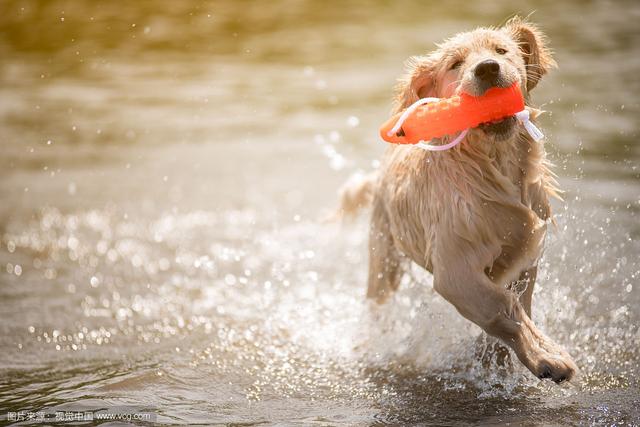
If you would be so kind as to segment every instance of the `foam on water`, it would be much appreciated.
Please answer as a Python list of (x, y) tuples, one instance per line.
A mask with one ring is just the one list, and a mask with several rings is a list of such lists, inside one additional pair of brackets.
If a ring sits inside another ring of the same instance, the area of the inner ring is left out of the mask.
[[(55, 209), (45, 209), (29, 224), (13, 223), (2, 237), (3, 248), (0, 253), (10, 277), (3, 306), (14, 314), (5, 327), (11, 329), (10, 342), (5, 334), (3, 363), (22, 368), (27, 363), (36, 373), (59, 361), (82, 360), (89, 376), (92, 364), (115, 359), (125, 364), (115, 375), (60, 385), (40, 396), (27, 382), (11, 391), (14, 406), (29, 395), (31, 405), (42, 404), (55, 396), (62, 401), (86, 392), (95, 397), (120, 401), (152, 399), (154, 405), (171, 409), (176, 403), (169, 396), (179, 392), (187, 402), (184, 390), (199, 390), (193, 399), (220, 402), (220, 386), (236, 399), (228, 410), (244, 412), (251, 403), (286, 397), (348, 406), (387, 402), (385, 415), (402, 418), (395, 407), (410, 396), (426, 392), (422, 386), (436, 387), (443, 396), (460, 394), (479, 399), (569, 400), (587, 393), (637, 386), (638, 341), (637, 313), (623, 297), (631, 297), (639, 265), (620, 256), (615, 273), (603, 274), (612, 255), (637, 242), (609, 243), (605, 237), (615, 235), (611, 220), (600, 230), (605, 240), (588, 248), (583, 244), (584, 229), (574, 227), (579, 217), (562, 214), (558, 221), (565, 238), (553, 237), (543, 260), (534, 301), (534, 319), (575, 357), (583, 376), (572, 385), (559, 387), (538, 381), (516, 362), (504, 368), (493, 360), (483, 365), (476, 357), (478, 330), (433, 291), (430, 275), (411, 265), (398, 293), (383, 307), (365, 301), (366, 255), (366, 220), (351, 225), (325, 224), (298, 218), (286, 224), (251, 211), (167, 213), (150, 222), (129, 220), (116, 211), (91, 211), (65, 215)], [(588, 271), (590, 276), (567, 285), (566, 277), (577, 277), (571, 266)], [(609, 299), (614, 308), (593, 314), (590, 308)], [(20, 307), (46, 300), (36, 316)], [(598, 227), (589, 214), (583, 226)], [(199, 411), (178, 419), (195, 420)], [(581, 264), (572, 262), (577, 254)], [(606, 257), (595, 256), (606, 250)]]

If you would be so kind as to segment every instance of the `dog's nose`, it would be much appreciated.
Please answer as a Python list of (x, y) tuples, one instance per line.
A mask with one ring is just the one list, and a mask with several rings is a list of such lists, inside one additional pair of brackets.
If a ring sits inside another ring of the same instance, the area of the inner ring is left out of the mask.
[(500, 65), (495, 60), (489, 59), (490, 60), (485, 60), (476, 65), (474, 72), (475, 76), (484, 82), (492, 85), (496, 83), (500, 70)]

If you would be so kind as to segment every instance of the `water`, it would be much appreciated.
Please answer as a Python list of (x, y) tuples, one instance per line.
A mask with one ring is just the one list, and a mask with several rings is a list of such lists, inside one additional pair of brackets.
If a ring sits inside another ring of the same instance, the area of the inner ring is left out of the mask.
[[(385, 3), (297, 2), (134, 2), (123, 4), (55, 1), (43, 3), (6, 0), (0, 8), (0, 316), (0, 419), (6, 422), (8, 411), (92, 410), (127, 405), (152, 411), (162, 423), (433, 424), (627, 425), (640, 423), (640, 283), (640, 173), (638, 136), (640, 49), (636, 2), (537, 2), (513, 10), (510, 2)], [(574, 356), (582, 377), (564, 387), (538, 381), (521, 367), (484, 367), (474, 356), (479, 331), (434, 293), (429, 275), (414, 267), (404, 279), (400, 291), (387, 306), (372, 310), (365, 300), (367, 215), (349, 226), (319, 221), (336, 204), (335, 190), (354, 171), (372, 169), (384, 148), (375, 133), (389, 111), (390, 89), (406, 56), (426, 51), (445, 36), (480, 25), (498, 24), (515, 12), (531, 12), (551, 38), (560, 66), (536, 89), (534, 99), (550, 113), (542, 120), (567, 202), (554, 204), (558, 225), (549, 237), (534, 298), (534, 320)]]

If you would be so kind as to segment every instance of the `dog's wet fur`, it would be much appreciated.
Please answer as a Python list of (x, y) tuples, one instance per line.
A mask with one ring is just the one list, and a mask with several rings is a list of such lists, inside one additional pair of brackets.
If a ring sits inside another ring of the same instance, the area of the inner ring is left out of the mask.
[[(402, 274), (402, 260), (407, 258), (434, 274), (434, 289), (455, 307), (459, 313), (511, 348), (522, 363), (536, 376), (559, 382), (572, 379), (578, 368), (569, 355), (536, 327), (531, 319), (531, 305), (537, 267), (551, 214), (549, 199), (557, 196), (556, 182), (546, 159), (543, 143), (532, 140), (514, 117), (492, 123), (485, 123), (470, 131), (462, 144), (444, 152), (428, 152), (411, 146), (393, 145), (388, 148), (379, 170), (359, 180), (353, 180), (341, 190), (342, 212), (348, 214), (367, 204), (372, 204), (369, 253), (368, 297), (382, 304), (398, 287)], [(507, 87), (518, 82), (528, 105), (530, 93), (549, 69), (555, 66), (544, 36), (537, 27), (518, 16), (499, 28), (482, 28), (459, 34), (438, 45), (438, 49), (428, 55), (412, 57), (407, 63), (407, 72), (398, 85), (395, 114), (423, 97), (446, 98), (464, 91), (477, 97), (492, 87)], [(528, 107), (535, 119), (537, 110)]]

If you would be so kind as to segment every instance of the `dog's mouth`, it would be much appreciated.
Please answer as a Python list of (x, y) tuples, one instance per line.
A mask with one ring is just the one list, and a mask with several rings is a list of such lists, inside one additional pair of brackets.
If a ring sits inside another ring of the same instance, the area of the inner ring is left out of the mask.
[(516, 124), (516, 120), (515, 116), (511, 116), (502, 119), (483, 123), (478, 126), (479, 129), (500, 139), (508, 137)]

